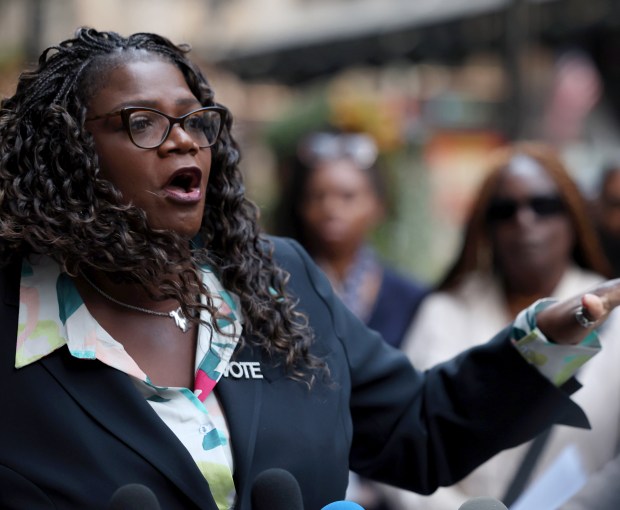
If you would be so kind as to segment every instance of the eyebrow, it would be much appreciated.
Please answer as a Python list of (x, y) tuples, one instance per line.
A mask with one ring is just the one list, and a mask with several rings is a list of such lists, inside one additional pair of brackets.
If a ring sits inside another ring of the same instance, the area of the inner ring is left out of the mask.
[[(158, 105), (158, 101), (154, 100), (146, 99), (137, 99), (133, 100), (125, 101), (116, 105), (113, 111), (116, 111), (126, 107), (137, 106), (141, 106), (153, 108), (157, 109)], [(186, 98), (180, 98), (175, 101), (175, 105), (180, 106), (185, 106), (194, 105), (203, 106), (198, 99), (194, 97), (188, 97)]]

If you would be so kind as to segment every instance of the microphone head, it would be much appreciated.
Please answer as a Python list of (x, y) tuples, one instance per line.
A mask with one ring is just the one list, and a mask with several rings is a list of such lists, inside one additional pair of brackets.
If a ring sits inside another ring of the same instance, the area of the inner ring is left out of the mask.
[(508, 510), (506, 506), (501, 502), (495, 498), (487, 497), (478, 497), (476, 498), (470, 499), (461, 505), (458, 510)]
[(260, 473), (255, 479), (251, 491), (252, 510), (303, 510), (303, 501), (300, 487), (296, 479), (289, 471), (279, 468), (270, 468)]
[(161, 510), (158, 500), (156, 496), (151, 489), (141, 484), (133, 483), (122, 486), (115, 491), (111, 498), (108, 510)]
[(333, 502), (323, 507), (321, 510), (364, 510), (364, 508), (355, 502), (342, 500), (343, 501), (339, 501)]

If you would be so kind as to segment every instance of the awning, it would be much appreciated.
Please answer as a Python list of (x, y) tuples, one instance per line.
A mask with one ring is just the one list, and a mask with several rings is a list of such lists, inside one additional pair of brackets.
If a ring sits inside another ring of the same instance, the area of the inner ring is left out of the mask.
[[(214, 63), (247, 80), (271, 79), (290, 84), (300, 83), (354, 65), (379, 65), (396, 60), (457, 62), (478, 49), (504, 50), (507, 27), (518, 22), (508, 16), (516, 4), (527, 7), (528, 18), (524, 20), (527, 36), (550, 39), (568, 38), (588, 25), (600, 23), (610, 19), (610, 10), (618, 9), (614, 0), (395, 0), (389, 2), (328, 2), (336, 8), (319, 26), (308, 17), (305, 24), (297, 26), (293, 23), (284, 31), (274, 30), (268, 38), (265, 34), (245, 34), (243, 40), (233, 40), (221, 47), (219, 55)], [(357, 7), (367, 4), (367, 10)]]

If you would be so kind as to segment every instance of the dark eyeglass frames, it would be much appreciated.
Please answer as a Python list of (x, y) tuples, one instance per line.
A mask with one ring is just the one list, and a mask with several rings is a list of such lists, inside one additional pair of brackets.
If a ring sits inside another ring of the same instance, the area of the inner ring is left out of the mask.
[(152, 108), (144, 107), (126, 107), (117, 111), (89, 118), (85, 121), (91, 121), (108, 118), (113, 116), (120, 115), (123, 125), (131, 140), (138, 148), (151, 149), (157, 148), (165, 142), (174, 124), (178, 124), (193, 140), (201, 148), (208, 148), (215, 144), (221, 132), (225, 117), (225, 108), (210, 106), (197, 109), (179, 117), (174, 117)]
[(564, 202), (558, 195), (542, 195), (531, 197), (525, 200), (519, 201), (511, 199), (496, 199), (491, 202), (486, 213), (486, 218), (489, 223), (507, 221), (513, 218), (521, 208), (526, 207), (532, 211), (539, 217), (547, 217), (562, 214), (566, 210)]

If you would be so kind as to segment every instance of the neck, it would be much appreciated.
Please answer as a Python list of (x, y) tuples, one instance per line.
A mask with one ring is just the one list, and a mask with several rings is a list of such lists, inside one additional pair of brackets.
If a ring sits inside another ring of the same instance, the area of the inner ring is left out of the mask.
[(511, 284), (506, 279), (504, 282), (504, 292), (507, 303), (512, 315), (515, 316), (520, 311), (539, 299), (551, 296), (555, 290), (561, 279), (561, 274), (551, 279), (548, 274), (546, 278), (517, 279)]
[(317, 263), (330, 277), (340, 282), (346, 278), (348, 272), (355, 262), (359, 250), (352, 250), (354, 251), (340, 252), (330, 252), (326, 251), (316, 255), (314, 257)]
[(115, 282), (106, 275), (100, 272), (91, 271), (87, 274), (82, 273), (76, 280), (80, 292), (85, 291), (92, 299), (112, 301), (115, 300), (126, 305), (143, 308), (156, 312), (167, 313), (179, 306), (178, 301), (168, 298), (164, 298), (155, 286), (146, 287), (139, 283), (119, 282)]

